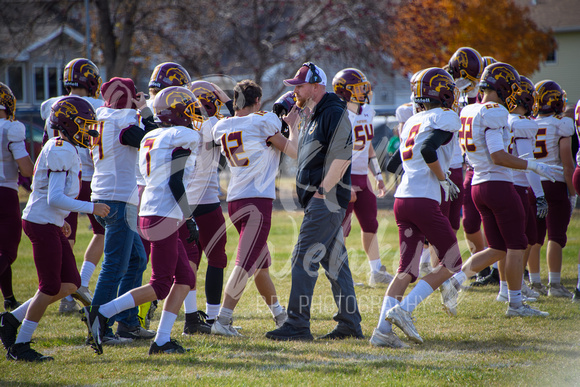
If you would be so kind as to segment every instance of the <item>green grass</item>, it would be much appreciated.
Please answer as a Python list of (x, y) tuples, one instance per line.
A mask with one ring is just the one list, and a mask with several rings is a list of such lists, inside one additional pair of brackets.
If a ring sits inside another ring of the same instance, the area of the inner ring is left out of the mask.
[[(54, 362), (43, 364), (22, 364), (0, 359), (0, 385), (22, 384), (31, 385), (84, 385), (88, 384), (111, 385), (282, 385), (507, 385), (568, 386), (580, 384), (580, 306), (567, 300), (541, 298), (537, 305), (551, 314), (548, 318), (508, 319), (504, 316), (506, 306), (495, 301), (497, 288), (489, 287), (468, 291), (460, 304), (458, 316), (450, 319), (441, 309), (438, 291), (414, 312), (417, 328), (425, 342), (404, 351), (371, 347), (367, 340), (348, 340), (340, 342), (280, 343), (266, 340), (263, 333), (274, 328), (271, 314), (250, 282), (235, 312), (236, 324), (243, 327), (243, 338), (227, 338), (212, 336), (182, 337), (183, 313), (179, 316), (172, 335), (192, 351), (183, 355), (147, 356), (149, 343), (142, 342), (119, 348), (106, 347), (103, 356), (97, 356), (84, 343), (86, 329), (77, 317), (58, 315), (58, 303), (49, 307), (34, 336), (34, 348), (56, 358)], [(283, 305), (287, 304), (291, 284), (289, 260), (301, 220), (301, 213), (276, 212), (269, 241), (273, 258), (271, 273)], [(20, 301), (32, 296), (36, 290), (37, 278), (28, 238), (23, 235), (18, 258), (13, 267), (15, 293)], [(328, 282), (322, 272), (316, 288), (312, 314), (312, 334), (317, 337), (331, 330), (335, 324), (332, 319), (335, 309)], [(383, 262), (392, 273), (398, 265), (398, 236), (392, 212), (381, 211), (379, 234)], [(363, 332), (369, 338), (376, 324), (385, 287), (370, 288), (366, 286), (356, 288), (362, 316)], [(568, 245), (564, 250), (563, 282), (570, 290), (576, 285), (577, 259), (580, 246), (580, 214), (575, 212), (568, 234)], [(347, 241), (351, 267), (355, 281), (367, 283), (368, 264), (361, 246), (358, 222), (354, 221), (352, 231)], [(81, 217), (75, 254), (80, 269), (84, 250), (91, 236), (86, 217)], [(198, 305), (203, 309), (205, 304), (204, 291), (205, 263), (202, 263), (199, 278)], [(231, 227), (228, 231), (228, 256), (232, 259), (237, 244), (237, 232)], [(542, 276), (546, 283), (547, 267), (543, 257)], [(97, 275), (90, 282), (93, 290)], [(152, 326), (157, 327), (159, 312)], [(463, 240), (464, 257), (468, 256)], [(149, 269), (144, 276), (148, 281)]]

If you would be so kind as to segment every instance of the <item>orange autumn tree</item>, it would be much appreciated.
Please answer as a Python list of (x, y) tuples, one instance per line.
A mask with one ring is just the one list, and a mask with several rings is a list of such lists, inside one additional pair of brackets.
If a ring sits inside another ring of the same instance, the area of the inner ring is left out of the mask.
[(483, 56), (491, 56), (498, 60), (512, 64), (522, 74), (530, 75), (539, 68), (540, 64), (554, 48), (556, 44), (551, 32), (541, 30), (529, 16), (527, 8), (518, 6), (511, 0), (402, 0), (397, 7), (393, 7), (391, 22), (388, 34), (385, 38), (385, 47), (392, 55), (394, 67), (404, 72), (413, 73), (427, 67), (437, 66), (443, 67), (457, 48), (464, 46), (474, 47)]

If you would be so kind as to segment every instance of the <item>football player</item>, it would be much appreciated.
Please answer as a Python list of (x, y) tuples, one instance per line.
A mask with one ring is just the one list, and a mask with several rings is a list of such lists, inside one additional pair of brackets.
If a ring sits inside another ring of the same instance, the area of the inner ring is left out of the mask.
[(537, 310), (522, 302), (521, 286), (523, 273), (523, 257), (527, 244), (524, 226), (524, 208), (513, 184), (512, 169), (530, 170), (544, 176), (552, 180), (562, 168), (516, 157), (506, 152), (510, 137), (504, 128), (508, 126), (508, 115), (516, 109), (521, 87), (519, 74), (510, 64), (497, 62), (487, 67), (482, 74), (479, 86), (483, 94), (482, 102), (469, 105), (463, 108), (460, 115), (462, 126), (459, 137), (461, 146), (474, 170), (472, 185), (472, 199), (481, 215), (488, 247), (484, 250), (474, 254), (464, 264), (461, 271), (441, 286), (443, 307), (451, 316), (456, 314), (458, 291), (465, 280), (489, 265), (504, 258), (508, 289), (509, 306), (506, 312), (506, 316), (547, 316), (548, 313)]
[(227, 106), (230, 113), (234, 114), (232, 101), (217, 85), (204, 81), (194, 81), (188, 87), (197, 98), (201, 106), (201, 114), (207, 118), (203, 123), (199, 132), (201, 139), (196, 160), (196, 167), (192, 176), (186, 176), (188, 180), (186, 191), (189, 205), (193, 208), (193, 216), (199, 230), (199, 240), (196, 244), (185, 243), (190, 234), (187, 228), (182, 226), (180, 230), (180, 237), (184, 243), (193, 272), (197, 275), (202, 253), (205, 252), (208, 262), (205, 281), (206, 309), (205, 313), (197, 309), (196, 289), (191, 290), (184, 302), (185, 318), (183, 334), (204, 333), (211, 333), (211, 326), (218, 314), (221, 304), (224, 270), (227, 264), (227, 256), (225, 250), (227, 239), (225, 220), (220, 205), (218, 168), (220, 156), (220, 149), (213, 141), (211, 130), (221, 117), (220, 110), (223, 105)]
[[(210, 329), (213, 334), (229, 336), (242, 336), (232, 325), (233, 312), (245, 288), (249, 277), (253, 275), (256, 286), (271, 311), (277, 327), (281, 327), (287, 318), (286, 310), (279, 303), (274, 285), (269, 274), (271, 259), (267, 244), (271, 223), (272, 204), (275, 197), (275, 179), (279, 168), (280, 151), (293, 158), (297, 157), (297, 135), (292, 124), (288, 139), (281, 134), (282, 123), (276, 114), (259, 110), (261, 109), (262, 88), (252, 80), (243, 80), (234, 87), (234, 117), (221, 120), (213, 127), (212, 134), (214, 142), (221, 145), (222, 152), (228, 160), (231, 174), (227, 198), (229, 215), (240, 236), (235, 266), (226, 285), (224, 299), (217, 318)], [(295, 106), (289, 115), (295, 119), (298, 115)]]
[[(346, 102), (350, 121), (352, 126), (353, 152), (351, 163), (351, 200), (348, 206), (343, 223), (344, 234), (345, 238), (349, 235), (351, 227), (351, 219), (353, 210), (361, 226), (361, 237), (363, 248), (368, 257), (370, 269), (369, 285), (374, 286), (378, 283), (388, 284), (392, 281), (392, 276), (381, 263), (377, 234), (378, 225), (377, 218), (377, 197), (385, 197), (386, 191), (381, 170), (371, 141), (374, 136), (372, 120), (376, 113), (369, 104), (372, 97), (371, 85), (363, 72), (355, 68), (347, 68), (338, 72), (334, 77), (332, 83), (334, 92)], [(375, 178), (378, 191), (378, 196), (373, 192), (368, 177), (369, 169)]]
[[(68, 94), (82, 97), (90, 103), (95, 110), (103, 105), (103, 100), (99, 99), (100, 87), (102, 82), (98, 67), (90, 60), (83, 58), (77, 58), (70, 61), (65, 67), (63, 74), (63, 82)], [(91, 305), (92, 295), (88, 288), (90, 280), (103, 253), (104, 243), (104, 229), (92, 214), (88, 214), (93, 232), (93, 237), (85, 252), (83, 264), (81, 270), (81, 287), (72, 295), (85, 305)], [(91, 193), (90, 186), (94, 168), (89, 150), (85, 148), (78, 149), (82, 164), (81, 190), (78, 199), (89, 202)], [(41, 116), (45, 121), (45, 140), (59, 135), (58, 131), (50, 128), (50, 117), (52, 105), (62, 97), (54, 97), (44, 102), (41, 106)], [(67, 237), (73, 248), (75, 244), (78, 213), (72, 211), (66, 220), (71, 226), (71, 234)], [(69, 313), (78, 311), (78, 306), (71, 296), (62, 299), (59, 308), (60, 313)]]
[[(576, 194), (580, 196), (580, 152), (577, 152), (576, 157), (576, 167), (574, 171), (573, 178), (573, 183), (576, 190)], [(580, 141), (580, 100), (576, 103), (574, 114), (577, 133), (576, 134)], [(576, 288), (574, 292), (573, 302), (580, 302), (580, 253), (579, 251), (578, 264), (578, 280)]]
[(16, 299), (13, 292), (11, 264), (17, 259), (18, 248), (21, 238), (22, 225), (18, 195), (18, 176), (19, 172), (23, 177), (31, 177), (33, 172), (33, 164), (25, 146), (26, 131), (25, 126), (15, 119), (15, 113), (16, 99), (7, 85), (0, 83), (0, 201), (2, 205), (0, 209), (0, 288), (4, 298), (4, 310), (11, 311), (21, 305)]
[[(95, 168), (91, 185), (91, 202), (107, 204), (111, 209), (110, 216), (96, 218), (105, 227), (104, 258), (94, 293), (93, 304), (102, 305), (135, 288), (141, 286), (143, 273), (147, 265), (147, 257), (137, 230), (138, 195), (136, 189), (135, 166), (141, 141), (145, 134), (140, 121), (149, 122), (142, 117), (151, 117), (152, 113), (147, 106), (143, 93), (137, 93), (132, 79), (115, 77), (102, 85), (101, 92), (106, 104), (96, 110), (97, 119), (103, 122), (98, 140), (92, 151), (93, 163)], [(112, 345), (131, 342), (135, 339), (152, 339), (156, 333), (142, 328), (137, 317), (138, 309), (132, 308), (119, 314), (109, 321), (109, 327), (103, 339), (103, 344)], [(116, 321), (118, 322), (117, 333), (114, 335), (110, 327)], [(146, 130), (156, 129), (156, 125), (149, 125)]]
[[(51, 304), (72, 293), (80, 286), (80, 278), (71, 246), (66, 237), (71, 231), (70, 226), (64, 220), (71, 211), (106, 216), (109, 212), (109, 207), (105, 204), (76, 200), (80, 190), (81, 163), (76, 147), (91, 148), (91, 136), (99, 135), (94, 129), (98, 124), (93, 106), (84, 99), (76, 96), (66, 96), (52, 105), (50, 117), (50, 130), (59, 130), (60, 136), (49, 139), (45, 144), (36, 161), (31, 193), (23, 213), (23, 229), (31, 241), (39, 283), (38, 290), (35, 295), (10, 313), (3, 314), (0, 323), (0, 337), (4, 345), (8, 349), (7, 360), (41, 362), (54, 359), (51, 357), (42, 355), (30, 347), (32, 336), (47, 307)], [(16, 337), (17, 329), (21, 325), (20, 330)]]
[[(398, 273), (388, 287), (382, 305), (378, 324), (370, 340), (371, 345), (398, 348), (409, 347), (393, 333), (391, 324), (397, 325), (415, 344), (424, 342), (414, 326), (412, 315), (413, 310), (447, 279), (460, 269), (462, 261), (457, 239), (448, 219), (441, 211), (440, 204), (442, 200), (456, 199), (459, 188), (448, 178), (448, 171), (454, 149), (457, 145), (457, 133), (461, 126), (457, 113), (451, 109), (455, 100), (455, 86), (451, 77), (445, 70), (438, 68), (429, 68), (420, 73), (414, 85), (414, 98), (418, 112), (407, 120), (401, 133), (401, 145), (394, 157), (401, 160), (405, 172), (395, 194), (394, 212), (399, 232), (399, 242), (401, 254)], [(439, 262), (438, 266), (419, 281), (407, 296), (402, 298), (409, 284), (418, 279), (420, 258), (425, 239), (430, 240)]]
[(542, 184), (548, 204), (548, 213), (545, 220), (538, 220), (538, 238), (534, 253), (538, 253), (547, 232), (548, 236), (547, 251), (547, 261), (549, 274), (548, 296), (572, 298), (572, 293), (561, 284), (562, 250), (566, 244), (567, 238), (566, 234), (572, 210), (575, 206), (577, 197), (572, 180), (574, 169), (574, 161), (571, 149), (571, 139), (575, 132), (573, 119), (562, 115), (565, 110), (567, 100), (565, 91), (555, 81), (545, 80), (535, 84), (536, 94), (536, 103), (534, 111), (536, 122), (539, 128), (536, 137), (535, 158), (547, 164), (563, 167), (564, 174), (556, 176), (556, 182), (542, 177)]
[[(85, 321), (92, 339), (91, 345), (97, 354), (102, 353), (102, 339), (107, 328), (107, 320), (119, 313), (144, 303), (167, 298), (155, 338), (150, 345), (149, 354), (168, 353), (182, 353), (186, 351), (178, 342), (170, 338), (170, 334), (180, 308), (186, 296), (195, 285), (195, 277), (188, 262), (186, 253), (178, 234), (179, 227), (192, 218), (185, 194), (184, 173), (185, 168), (193, 168), (200, 139), (198, 132), (193, 129), (193, 124), (201, 124), (203, 118), (194, 112), (199, 105), (194, 95), (187, 88), (176, 86), (163, 89), (156, 96), (153, 102), (153, 110), (163, 127), (150, 131), (143, 137), (139, 151), (139, 159), (140, 171), (146, 182), (141, 201), (139, 214), (140, 232), (150, 242), (152, 274), (149, 283), (128, 292), (103, 305), (95, 305), (84, 308)], [(191, 241), (195, 240), (196, 236), (192, 235)]]

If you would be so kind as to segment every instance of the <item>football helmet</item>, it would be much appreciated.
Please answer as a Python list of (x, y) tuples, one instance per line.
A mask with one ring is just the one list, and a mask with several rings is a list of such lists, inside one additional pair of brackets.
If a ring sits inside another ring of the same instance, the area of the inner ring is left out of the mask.
[(475, 49), (468, 47), (460, 47), (449, 60), (449, 71), (454, 80), (464, 79), (470, 82), (470, 85), (466, 85), (463, 91), (467, 93), (473, 89), (479, 80), (483, 70), (483, 61), (481, 55)]
[(484, 56), (483, 58), (482, 56), (483, 64), (483, 69), (491, 64), (496, 63), (497, 61), (496, 59), (490, 56)]
[(179, 86), (173, 86), (162, 89), (155, 97), (153, 104), (153, 109), (155, 114), (164, 126), (188, 126), (193, 125), (193, 129), (200, 130), (204, 117), (196, 113), (196, 109), (200, 109), (201, 105), (193, 93), (187, 88)]
[(3, 83), (0, 82), (0, 105), (3, 106), (8, 116), (8, 120), (14, 120), (15, 116), (15, 111), (16, 99), (13, 93), (9, 87)]
[(179, 64), (172, 62), (165, 62), (156, 66), (151, 76), (148, 87), (162, 89), (172, 86), (185, 86), (191, 82), (191, 79), (187, 71)]
[[(218, 97), (215, 91), (215, 87), (209, 82), (203, 81), (193, 81), (188, 87), (193, 93), (205, 111), (205, 113), (208, 117), (217, 116), (220, 118), (219, 112), (223, 103)], [(203, 109), (200, 114), (204, 115)]]
[(495, 90), (498, 96), (507, 108), (509, 112), (512, 112), (517, 106), (520, 94), (522, 90), (520, 84), (520, 77), (516, 69), (512, 66), (506, 63), (496, 62), (485, 68), (481, 77), (479, 85), (480, 89), (490, 89)]
[(550, 113), (560, 114), (565, 111), (567, 103), (567, 97), (566, 92), (562, 89), (558, 83), (550, 80), (544, 80), (539, 82), (535, 85), (536, 95), (534, 111), (534, 115), (541, 114), (552, 114)]
[(372, 95), (371, 85), (362, 71), (355, 68), (347, 68), (339, 71), (334, 77), (332, 83), (334, 92), (343, 99), (348, 102), (353, 102), (359, 104), (371, 103)]
[(416, 81), (413, 85), (414, 102), (418, 104), (425, 103), (433, 103), (437, 102), (441, 103), (441, 106), (447, 108), (452, 108), (457, 97), (455, 84), (453, 79), (448, 72), (440, 68), (433, 67), (424, 70), (418, 74)]
[(283, 117), (288, 114), (293, 107), (296, 103), (296, 98), (293, 92), (289, 91), (280, 96), (274, 103), (272, 111), (281, 119), (282, 125), (281, 133), (287, 138), (289, 137), (290, 131), (288, 124), (284, 121)]
[(520, 78), (520, 82), (521, 92), (519, 98), (519, 103), (527, 110), (526, 115), (530, 115), (533, 111), (534, 106), (535, 102), (535, 94), (536, 94), (534, 85), (530, 79), (526, 77), (521, 75)]
[(51, 129), (59, 130), (63, 136), (67, 138), (72, 144), (91, 149), (96, 142), (91, 140), (94, 137), (98, 137), (99, 133), (98, 129), (102, 122), (96, 120), (96, 114), (92, 105), (86, 100), (81, 97), (75, 96), (66, 96), (54, 103), (51, 109), (51, 113), (49, 118)]
[(99, 74), (99, 69), (91, 60), (83, 58), (77, 58), (70, 61), (65, 67), (63, 74), (63, 82), (66, 89), (69, 93), (71, 87), (78, 87), (85, 88), (88, 92), (89, 96), (96, 98), (99, 96), (102, 80)]

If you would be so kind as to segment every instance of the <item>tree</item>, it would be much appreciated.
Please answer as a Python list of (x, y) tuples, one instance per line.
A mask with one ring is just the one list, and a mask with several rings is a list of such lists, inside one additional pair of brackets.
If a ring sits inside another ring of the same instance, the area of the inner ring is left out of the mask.
[(513, 0), (497, 0), (493, 1), (477, 0), (405, 0), (394, 12), (388, 35), (393, 38), (385, 42), (386, 49), (393, 53), (395, 67), (407, 72), (415, 72), (427, 67), (435, 66), (440, 67), (446, 64), (457, 48), (467, 46), (474, 48), (483, 56), (493, 56), (496, 60), (510, 63), (522, 74), (531, 75), (554, 48), (556, 44), (551, 31), (542, 31), (531, 19), (527, 8), (516, 5)]

